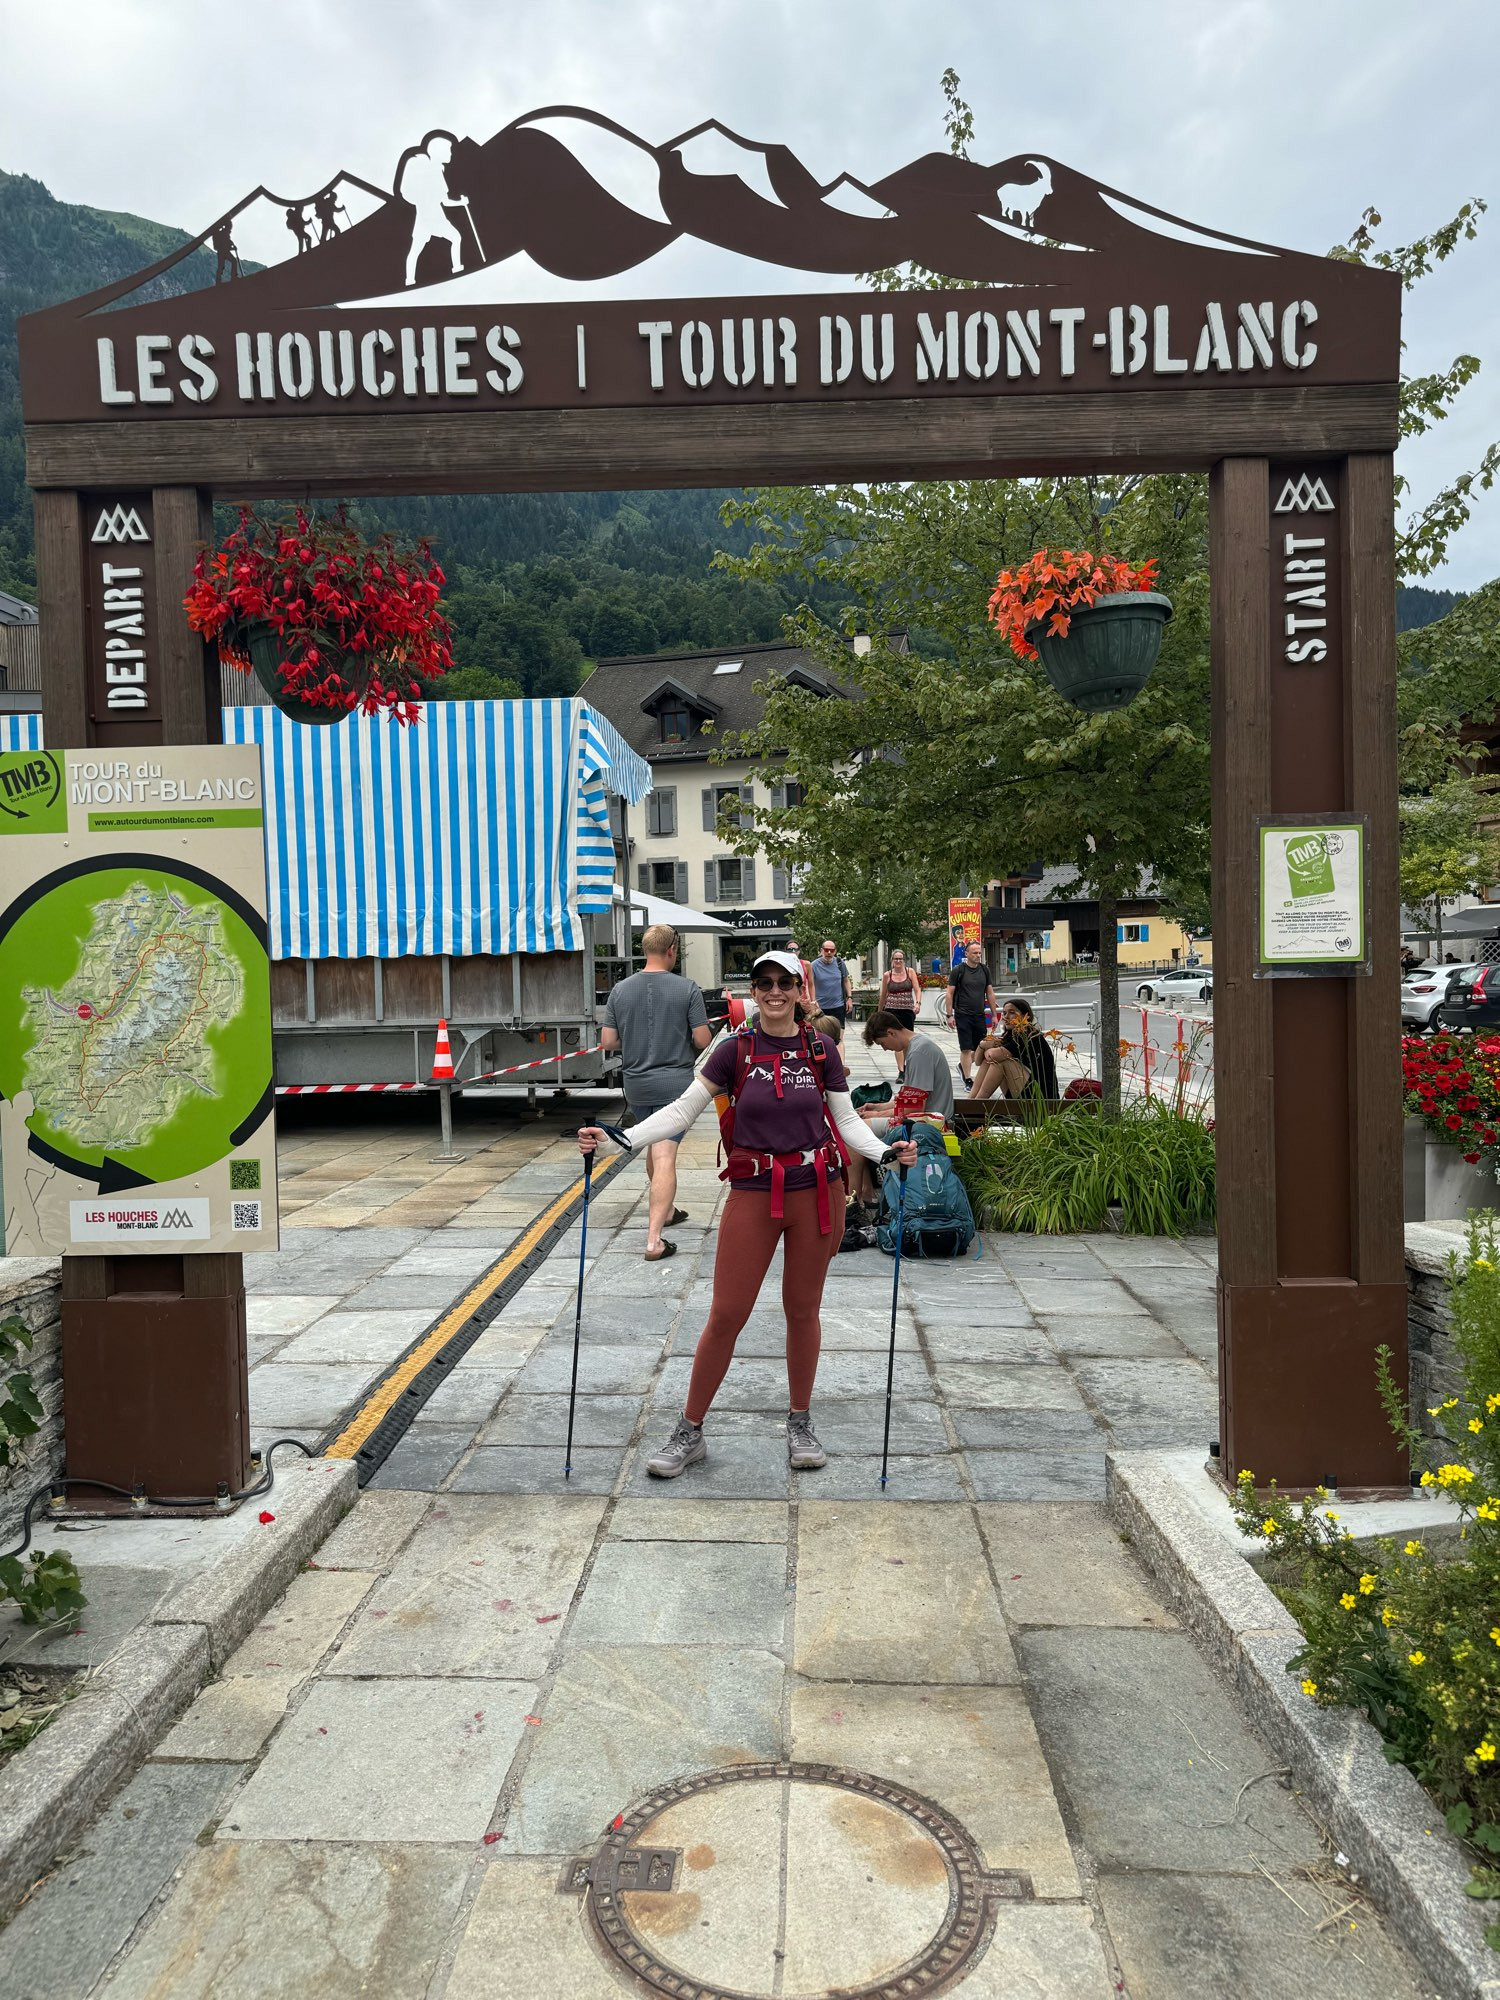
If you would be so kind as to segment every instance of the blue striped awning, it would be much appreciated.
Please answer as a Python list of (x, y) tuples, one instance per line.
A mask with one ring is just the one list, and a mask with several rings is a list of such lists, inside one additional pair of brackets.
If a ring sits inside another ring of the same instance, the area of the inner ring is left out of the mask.
[(0, 713), (0, 754), (35, 750), (43, 748), (42, 717), (38, 712), (6, 713)]
[[(276, 959), (566, 951), (584, 947), (583, 917), (610, 911), (615, 868), (607, 796), (616, 792), (636, 804), (650, 787), (650, 768), (587, 701), (574, 698), (535, 701), (428, 703), (413, 726), (357, 714), (328, 727), (300, 725), (269, 706), (224, 709), (224, 741), (261, 745), (265, 783), (271, 949)], [(0, 748), (40, 748), (40, 717), (19, 717), (36, 725), (35, 740), (11, 743), (0, 733)]]

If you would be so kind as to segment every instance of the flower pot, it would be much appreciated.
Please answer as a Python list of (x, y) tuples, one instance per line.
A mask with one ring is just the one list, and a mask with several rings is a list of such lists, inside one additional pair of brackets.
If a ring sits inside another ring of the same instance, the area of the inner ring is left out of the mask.
[(1157, 592), (1122, 592), (1099, 596), (1093, 604), (1069, 612), (1070, 628), (1065, 636), (1052, 632), (1044, 620), (1029, 628), (1026, 636), (1036, 647), (1052, 684), (1065, 699), (1086, 712), (1103, 712), (1126, 707), (1141, 690), (1155, 665), (1166, 621), (1172, 616), (1172, 604)]
[(1425, 1148), (1424, 1196), (1426, 1221), (1465, 1220), (1471, 1209), (1495, 1210), (1500, 1207), (1500, 1188), (1491, 1169), (1481, 1163), (1476, 1165), (1466, 1162), (1456, 1147), (1438, 1142), (1429, 1136)]
[(226, 627), (225, 636), (234, 647), (248, 656), (255, 676), (276, 709), (298, 722), (313, 725), (335, 724), (344, 720), (349, 710), (305, 703), (285, 690), (279, 673), (282, 650), (279, 640), (267, 624)]

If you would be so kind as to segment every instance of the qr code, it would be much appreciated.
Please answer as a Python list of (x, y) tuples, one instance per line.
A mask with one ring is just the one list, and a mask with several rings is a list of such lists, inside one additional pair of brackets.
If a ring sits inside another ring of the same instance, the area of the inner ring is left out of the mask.
[(231, 1190), (254, 1190), (262, 1187), (262, 1161), (258, 1158), (240, 1158), (229, 1161), (229, 1182)]
[(232, 1203), (232, 1230), (236, 1232), (249, 1231), (259, 1231), (262, 1227), (262, 1202), (256, 1201), (236, 1201)]

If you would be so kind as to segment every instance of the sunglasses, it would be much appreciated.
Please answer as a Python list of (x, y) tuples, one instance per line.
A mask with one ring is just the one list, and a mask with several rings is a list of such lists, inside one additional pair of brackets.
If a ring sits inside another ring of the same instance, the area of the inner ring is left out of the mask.
[(755, 991), (768, 991), (772, 990), (794, 992), (798, 990), (801, 981), (789, 976), (759, 976), (752, 982)]

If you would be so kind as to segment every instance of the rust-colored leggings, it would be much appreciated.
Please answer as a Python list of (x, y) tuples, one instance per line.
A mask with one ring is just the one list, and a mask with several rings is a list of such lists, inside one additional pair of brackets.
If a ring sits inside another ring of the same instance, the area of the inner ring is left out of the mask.
[(710, 1314), (697, 1346), (685, 1410), (690, 1422), (701, 1424), (729, 1368), (738, 1337), (752, 1311), (779, 1239), (785, 1238), (782, 1296), (787, 1328), (787, 1363), (790, 1409), (805, 1410), (810, 1404), (821, 1344), (820, 1306), (828, 1264), (840, 1245), (844, 1230), (845, 1192), (837, 1176), (828, 1187), (832, 1227), (826, 1236), (819, 1232), (816, 1189), (788, 1191), (784, 1197), (784, 1218), (772, 1219), (770, 1193), (732, 1188), (727, 1198), (719, 1228)]

